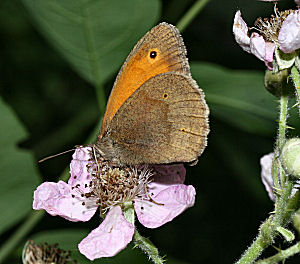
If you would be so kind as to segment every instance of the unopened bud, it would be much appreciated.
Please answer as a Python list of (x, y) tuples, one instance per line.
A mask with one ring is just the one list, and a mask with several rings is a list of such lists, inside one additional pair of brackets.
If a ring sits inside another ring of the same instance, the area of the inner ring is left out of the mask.
[(300, 139), (298, 138), (294, 138), (287, 140), (287, 141), (282, 149), (281, 156), (281, 160), (286, 172), (298, 178), (300, 178)]
[(269, 92), (277, 97), (279, 97), (283, 95), (288, 96), (293, 96), (293, 94), (294, 90), (292, 85), (288, 82), (289, 78), (289, 73), (287, 69), (283, 70), (276, 73), (271, 72), (273, 71), (266, 70), (265, 74), (264, 83), (264, 84), (266, 88)]

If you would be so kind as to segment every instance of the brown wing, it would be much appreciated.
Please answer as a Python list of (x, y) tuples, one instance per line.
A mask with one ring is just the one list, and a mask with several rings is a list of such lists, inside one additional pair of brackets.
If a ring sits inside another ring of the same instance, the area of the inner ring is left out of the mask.
[(161, 23), (153, 28), (138, 42), (129, 55), (123, 65), (116, 79), (110, 96), (107, 104), (106, 111), (99, 136), (100, 139), (106, 132), (107, 127), (118, 110), (131, 95), (143, 84), (152, 77), (159, 74), (172, 71), (174, 72), (183, 73), (189, 76), (191, 74), (186, 56), (186, 50), (181, 37), (177, 29), (172, 25), (165, 23)]
[(107, 159), (111, 160), (120, 164), (156, 164), (178, 162), (191, 162), (197, 160), (197, 158), (203, 151), (206, 145), (209, 130), (208, 119), (209, 110), (204, 98), (204, 94), (198, 87), (195, 81), (190, 77), (182, 74), (174, 73), (165, 73), (154, 77), (149, 80), (136, 91), (121, 107), (115, 115), (108, 129), (108, 133), (96, 143), (102, 151)]

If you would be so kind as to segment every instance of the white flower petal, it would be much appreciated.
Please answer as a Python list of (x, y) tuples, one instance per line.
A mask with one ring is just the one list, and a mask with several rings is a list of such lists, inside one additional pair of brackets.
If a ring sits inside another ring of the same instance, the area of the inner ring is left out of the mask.
[(273, 184), (272, 169), (272, 163), (274, 158), (274, 154), (273, 152), (263, 156), (260, 160), (261, 170), (261, 178), (267, 192), (268, 192), (269, 198), (273, 201), (275, 201), (275, 196), (273, 192), (274, 182)]
[(193, 186), (189, 185), (189, 186), (182, 184), (167, 186), (161, 187), (163, 186), (158, 187), (158, 193), (150, 194), (154, 202), (142, 200), (135, 200), (134, 206), (139, 222), (146, 227), (151, 228), (156, 228), (172, 220), (186, 209), (194, 205), (196, 192)]
[(272, 63), (274, 59), (274, 54), (276, 46), (274, 43), (270, 42), (266, 42), (265, 60), (265, 65), (267, 66), (268, 70), (273, 70), (273, 63)]
[(47, 182), (43, 183), (38, 187), (34, 193), (33, 209), (38, 210), (44, 209), (50, 214), (54, 216), (58, 215), (70, 221), (86, 221), (90, 220), (97, 210), (97, 206), (94, 202), (94, 206), (90, 206), (88, 201), (85, 197), (81, 197), (80, 193), (74, 189), (72, 189), (70, 185), (62, 181), (57, 182), (59, 183)]
[(239, 9), (235, 14), (233, 26), (233, 31), (235, 38), (236, 42), (242, 47), (242, 49), (250, 53), (250, 39), (248, 35), (248, 29), (247, 25), (241, 16), (241, 13)]
[(265, 61), (266, 51), (266, 43), (263, 37), (259, 35), (260, 34), (254, 32), (254, 33), (251, 34), (250, 41), (250, 49), (252, 54), (253, 54), (259, 59), (263, 61)]
[(88, 259), (93, 260), (97, 258), (106, 257), (110, 257), (114, 256), (126, 247), (127, 245), (132, 239), (134, 232), (134, 226), (127, 221), (124, 216), (120, 206), (112, 207), (99, 227), (93, 230), (87, 237), (82, 240), (78, 246), (80, 252), (85, 255)]
[(285, 20), (284, 21), (280, 30), (278, 38), (279, 49), (286, 53), (291, 53), (300, 48), (300, 10), (297, 10), (293, 13), (289, 14)]

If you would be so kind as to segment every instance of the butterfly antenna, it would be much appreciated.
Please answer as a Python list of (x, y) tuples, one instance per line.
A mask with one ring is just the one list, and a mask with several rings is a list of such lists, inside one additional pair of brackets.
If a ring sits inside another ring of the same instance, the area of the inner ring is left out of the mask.
[(38, 163), (40, 163), (55, 157), (65, 154), (72, 151), (76, 150), (76, 148), (75, 148), (68, 150), (54, 155), (48, 156), (38, 161)]
[(100, 169), (99, 164), (97, 159), (96, 150), (94, 146), (92, 146), (94, 158), (96, 162), (97, 166), (97, 170), (99, 173)]

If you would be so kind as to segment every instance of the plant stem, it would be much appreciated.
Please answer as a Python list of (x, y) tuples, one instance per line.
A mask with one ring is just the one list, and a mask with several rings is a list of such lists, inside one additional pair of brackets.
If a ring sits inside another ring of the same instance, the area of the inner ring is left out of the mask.
[(280, 151), (282, 147), (285, 142), (286, 126), (287, 126), (286, 122), (287, 118), (288, 106), (288, 97), (286, 96), (281, 96), (280, 101), (280, 109), (279, 124), (279, 128), (277, 142), (277, 147), (278, 147)]
[(287, 210), (287, 206), (288, 200), (291, 194), (292, 189), (294, 185), (295, 184), (291, 181), (288, 181), (287, 185), (286, 185), (284, 190), (281, 196), (277, 198), (275, 205), (275, 213), (272, 224), (275, 229), (279, 226), (284, 226), (289, 219), (286, 219)]
[(257, 264), (269, 264), (278, 263), (283, 260), (287, 259), (287, 258), (292, 256), (300, 252), (300, 242), (299, 242), (294, 245), (284, 250), (280, 250), (277, 254), (271, 257), (255, 262)]
[(125, 217), (127, 221), (133, 225), (134, 227), (135, 218), (134, 207), (132, 203), (133, 202), (126, 202), (122, 205), (124, 206), (123, 210), (122, 210)]
[(300, 116), (300, 75), (298, 70), (296, 66), (293, 66), (291, 70), (291, 76), (295, 89), (295, 94), (297, 102), (297, 103), (299, 114)]
[(161, 257), (159, 255), (158, 249), (156, 248), (150, 240), (140, 235), (137, 230), (135, 230), (134, 237), (134, 241), (135, 245), (141, 249), (155, 264), (162, 264), (164, 263), (164, 259)]
[[(278, 133), (275, 150), (275, 158), (274, 166), (277, 166), (275, 171), (273, 167), (273, 173), (279, 171), (280, 171), (281, 190), (280, 196), (277, 197), (275, 204), (275, 214), (271, 216), (261, 225), (260, 230), (258, 235), (249, 248), (245, 252), (242, 256), (235, 264), (249, 264), (254, 262), (259, 256), (265, 248), (272, 244), (273, 240), (279, 234), (275, 231), (278, 227), (285, 226), (290, 219), (286, 217), (288, 212), (287, 203), (291, 193), (293, 186), (293, 181), (286, 181), (285, 175), (281, 165), (279, 159), (278, 160), (279, 153), (285, 141), (286, 125), (287, 116), (288, 110), (288, 97), (282, 96), (280, 99), (280, 103), (279, 126)], [(273, 175), (274, 180), (277, 179), (277, 175)]]
[(277, 171), (279, 172), (279, 176), (281, 188), (284, 188), (284, 186), (286, 182), (286, 178), (285, 173), (281, 165), (279, 158), (281, 150), (285, 142), (285, 138), (287, 125), (286, 120), (287, 122), (288, 104), (288, 96), (281, 96), (280, 101), (280, 111), (279, 124), (278, 135), (275, 150), (274, 152), (277, 165)]
[(35, 225), (42, 217), (44, 215), (44, 211), (33, 211), (27, 218), (23, 223), (14, 233), (5, 243), (0, 249), (0, 263), (3, 263), (4, 261), (12, 250), (14, 250), (19, 243), (30, 231)]
[(236, 264), (246, 264), (253, 263), (261, 253), (266, 247), (267, 246), (264, 242), (263, 236), (260, 233), (257, 238), (253, 241), (252, 245), (248, 248), (240, 259), (240, 260), (237, 261)]
[(284, 96), (283, 95), (280, 99), (280, 104), (279, 125), (278, 134), (275, 146), (274, 155), (274, 159), (272, 169), (272, 174), (274, 186), (276, 190), (279, 190), (283, 188), (285, 183), (285, 174), (283, 170), (279, 159), (280, 151), (285, 141), (286, 127), (286, 123), (288, 107), (288, 97)]
[(197, 0), (192, 6), (179, 21), (176, 26), (180, 32), (183, 32), (185, 29), (189, 24), (201, 10), (210, 0)]
[(290, 198), (289, 199), (287, 203), (287, 207), (285, 215), (283, 217), (283, 222), (288, 222), (291, 218), (295, 211), (299, 209), (300, 205), (300, 192), (299, 190)]
[(284, 220), (286, 221), (290, 220), (285, 217), (287, 212), (287, 201), (290, 195), (293, 186), (293, 182), (288, 182), (287, 186), (280, 197), (279, 197), (277, 205), (275, 205), (276, 210), (275, 214), (266, 220), (261, 226), (259, 234), (252, 244), (245, 252), (240, 259), (235, 264), (248, 264), (252, 263), (259, 257), (263, 250), (271, 244), (273, 240), (277, 235), (276, 228), (280, 226), (285, 225)]

